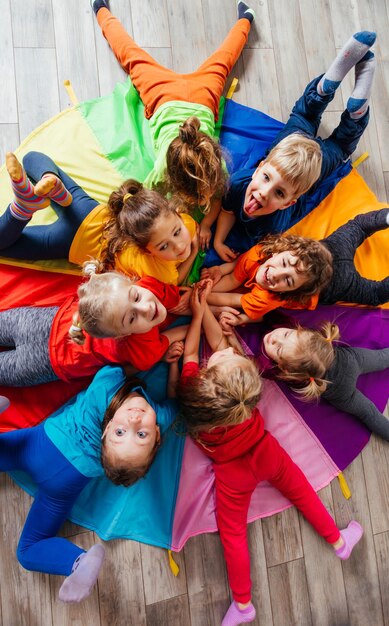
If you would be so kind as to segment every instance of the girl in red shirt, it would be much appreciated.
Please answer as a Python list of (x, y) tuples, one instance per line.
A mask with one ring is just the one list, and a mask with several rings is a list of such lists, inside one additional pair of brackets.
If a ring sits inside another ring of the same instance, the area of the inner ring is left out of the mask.
[[(252, 493), (260, 481), (267, 480), (296, 505), (321, 536), (333, 546), (337, 555), (342, 559), (347, 559), (364, 531), (356, 521), (351, 521), (346, 529), (340, 531), (302, 472), (272, 435), (264, 429), (263, 418), (256, 407), (261, 391), (261, 381), (256, 365), (235, 348), (228, 346), (228, 341), (205, 301), (211, 287), (211, 281), (203, 282), (194, 288), (191, 302), (193, 317), (187, 336), (184, 353), (184, 365), (177, 394), (181, 407), (181, 412), (189, 432), (206, 455), (212, 459), (215, 476), (217, 522), (224, 550), (233, 601), (222, 622), (222, 626), (232, 626), (253, 621), (255, 617), (255, 609), (251, 602), (250, 562), (247, 538), (247, 514)], [(198, 363), (198, 351), (202, 323), (208, 342), (214, 351), (206, 367), (200, 369)]]
[(169, 323), (168, 310), (176, 306), (180, 299), (178, 287), (164, 284), (153, 278), (145, 277), (137, 282), (117, 272), (95, 273), (98, 263), (88, 263), (84, 271), (92, 272), (89, 279), (79, 287), (78, 293), (67, 297), (61, 306), (39, 307), (33, 306), (14, 308), (0, 312), (0, 345), (10, 349), (0, 352), (0, 384), (11, 386), (30, 386), (61, 379), (68, 382), (73, 379), (93, 376), (103, 365), (111, 363), (130, 366), (138, 370), (147, 370), (163, 358), (168, 361), (176, 354), (177, 345), (171, 346), (172, 343), (183, 339), (186, 333), (186, 326), (164, 330)]

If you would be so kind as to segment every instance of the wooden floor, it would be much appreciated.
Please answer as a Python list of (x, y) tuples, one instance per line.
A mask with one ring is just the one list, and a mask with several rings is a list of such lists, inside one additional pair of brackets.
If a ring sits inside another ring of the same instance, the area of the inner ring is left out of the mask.
[[(354, 517), (364, 525), (365, 535), (349, 562), (341, 563), (293, 509), (250, 526), (254, 599), (258, 616), (255, 625), (273, 626), (378, 626), (389, 623), (389, 446), (372, 436), (370, 444), (345, 472), (353, 497), (346, 502), (336, 480), (320, 494), (341, 527)], [(65, 607), (55, 599), (62, 579), (28, 572), (19, 568), (15, 556), (16, 544), (30, 500), (4, 476), (0, 479), (1, 587), (0, 623), (5, 626), (217, 626), (230, 602), (225, 569), (218, 535), (204, 535), (189, 541), (177, 558), (181, 573), (176, 579), (171, 575), (165, 551), (123, 540), (107, 543), (107, 560), (94, 594), (82, 606)], [(290, 108), (310, 78), (324, 71), (349, 34), (361, 29), (377, 30), (379, 36), (375, 49), (378, 60), (370, 125), (356, 155), (368, 149), (371, 158), (359, 169), (383, 202), (389, 192), (389, 0), (252, 0), (257, 18), (247, 46), (233, 73), (241, 79), (235, 99), (285, 121)], [(69, 78), (80, 101), (110, 92), (116, 81), (124, 78), (100, 33), (87, 0), (0, 0), (0, 73), (2, 80), (0, 103), (0, 157), (13, 148), (34, 128), (70, 104), (62, 82)], [(235, 20), (235, 0), (112, 0), (111, 7), (138, 41), (163, 63), (181, 72), (193, 70), (219, 43)], [(325, 127), (334, 127), (351, 89), (352, 78), (347, 78), (325, 119)], [(69, 524), (65, 532), (86, 548), (96, 541), (94, 534)]]

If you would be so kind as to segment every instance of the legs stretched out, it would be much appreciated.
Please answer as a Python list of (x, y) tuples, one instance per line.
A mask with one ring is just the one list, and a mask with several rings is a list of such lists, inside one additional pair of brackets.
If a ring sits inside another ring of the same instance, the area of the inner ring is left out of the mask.
[[(103, 561), (104, 553), (102, 546), (95, 546), (86, 552), (66, 539), (56, 536), (79, 494), (89, 481), (87, 477), (82, 475), (62, 454), (46, 435), (43, 424), (37, 427), (18, 430), (0, 434), (0, 471), (10, 471), (20, 469), (30, 474), (38, 488), (35, 498), (28, 515), (18, 544), (17, 555), (22, 566), (29, 570), (68, 576), (63, 585), (73, 577), (72, 581), (62, 599), (66, 601), (80, 601), (87, 596), (96, 580)], [(74, 576), (78, 570), (78, 578)]]
[[(98, 204), (47, 156), (37, 152), (30, 152), (24, 158), (23, 163), (25, 171), (12, 152), (7, 154), (7, 166), (14, 189), (15, 199), (0, 218), (0, 249), (5, 256), (21, 259), (38, 259), (67, 258), (73, 238), (83, 220)], [(31, 226), (23, 232), (34, 212), (49, 205), (50, 200), (58, 215), (58, 220), (52, 224), (41, 226)]]
[(178, 100), (200, 104), (210, 107), (217, 119), (219, 101), (228, 75), (239, 56), (246, 42), (253, 17), (253, 12), (241, 1), (238, 7), (238, 14), (240, 18), (232, 28), (229, 34), (217, 51), (194, 72), (190, 74), (177, 74), (159, 64), (135, 42), (125, 30), (118, 19), (112, 15), (106, 6), (99, 7), (97, 11), (97, 19), (104, 35), (123, 69), (129, 74), (134, 85), (137, 89), (144, 104), (146, 117), (150, 118), (161, 104), (172, 101)]

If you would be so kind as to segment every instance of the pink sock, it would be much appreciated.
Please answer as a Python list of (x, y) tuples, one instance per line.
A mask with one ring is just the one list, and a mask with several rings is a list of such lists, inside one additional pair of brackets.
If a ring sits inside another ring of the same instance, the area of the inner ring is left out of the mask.
[(255, 619), (256, 613), (255, 607), (250, 603), (250, 605), (244, 609), (239, 609), (236, 602), (233, 601), (223, 619), (221, 626), (237, 626), (240, 624), (252, 622)]
[(359, 523), (353, 520), (348, 524), (346, 529), (339, 531), (344, 541), (344, 545), (336, 550), (335, 551), (337, 555), (340, 559), (345, 560), (349, 558), (354, 547), (359, 541), (363, 534), (363, 530)]
[(72, 573), (65, 579), (59, 591), (59, 600), (69, 603), (74, 602), (79, 602), (85, 599), (90, 593), (97, 580), (98, 575), (104, 560), (105, 552), (104, 547), (100, 544), (94, 544), (87, 552), (80, 555), (74, 564)]

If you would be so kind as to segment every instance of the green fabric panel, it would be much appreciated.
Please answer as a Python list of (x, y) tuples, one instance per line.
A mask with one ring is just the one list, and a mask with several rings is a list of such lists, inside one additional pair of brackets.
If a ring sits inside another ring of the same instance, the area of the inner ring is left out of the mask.
[(148, 121), (144, 116), (144, 108), (137, 92), (129, 79), (123, 83), (118, 83), (112, 93), (104, 97), (84, 102), (78, 105), (78, 109), (85, 119), (101, 146), (103, 153), (124, 179), (131, 178), (143, 181), (152, 168), (155, 158), (148, 126)]

